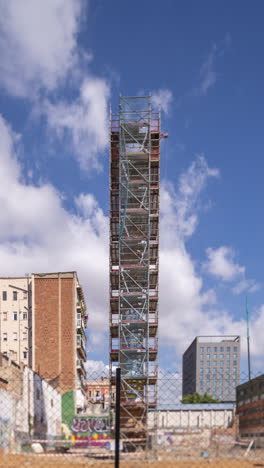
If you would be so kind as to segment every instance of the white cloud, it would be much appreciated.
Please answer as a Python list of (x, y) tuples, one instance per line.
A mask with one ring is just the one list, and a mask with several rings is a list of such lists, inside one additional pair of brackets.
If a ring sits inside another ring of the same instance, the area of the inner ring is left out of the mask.
[(16, 138), (4, 120), (0, 117), (0, 208), (2, 214), (0, 218), (0, 265), (1, 275), (21, 275), (32, 272), (77, 270), (80, 281), (84, 289), (87, 300), (89, 319), (89, 328), (93, 331), (94, 341), (97, 335), (107, 330), (108, 320), (107, 306), (108, 284), (108, 219), (103, 213), (97, 202), (91, 194), (81, 194), (75, 201), (78, 214), (74, 215), (65, 209), (60, 195), (51, 184), (44, 184), (37, 186), (23, 183), (21, 169), (16, 157), (13, 142)]
[(204, 155), (198, 155), (186, 172), (181, 175), (179, 179), (177, 194), (172, 184), (167, 181), (163, 181), (161, 193), (161, 238), (164, 246), (174, 245), (177, 238), (177, 244), (182, 243), (185, 238), (191, 236), (194, 232), (198, 221), (197, 212), (197, 205), (199, 197), (209, 178), (214, 177), (218, 177), (219, 173), (218, 169), (209, 168)]
[(242, 292), (246, 292), (253, 293), (257, 291), (261, 288), (261, 285), (254, 280), (250, 279), (249, 280), (245, 279), (243, 279), (235, 285), (232, 289), (232, 291), (236, 294), (241, 294)]
[(246, 270), (245, 266), (242, 266), (235, 262), (235, 252), (233, 248), (225, 246), (220, 247), (215, 249), (209, 247), (206, 251), (207, 257), (207, 261), (203, 265), (203, 270), (212, 275), (226, 282), (231, 282), (239, 279), (236, 285), (231, 289), (234, 294), (240, 294), (244, 292), (252, 293), (257, 291), (261, 287), (259, 283), (252, 279), (246, 279), (245, 276)]
[(164, 112), (166, 114), (168, 114), (173, 100), (173, 96), (172, 91), (166, 88), (162, 88), (152, 93), (152, 103), (154, 107), (158, 108)]
[(102, 361), (91, 360), (87, 360), (85, 364), (85, 368), (87, 373), (87, 379), (90, 380), (98, 380), (102, 377), (108, 377), (109, 373), (109, 366), (107, 365)]
[(194, 94), (199, 95), (206, 95), (208, 90), (214, 86), (218, 78), (218, 74), (215, 70), (215, 63), (218, 58), (223, 55), (223, 54), (229, 46), (231, 41), (231, 38), (229, 34), (226, 34), (223, 40), (213, 44), (210, 51), (208, 55), (204, 61), (200, 69), (200, 77), (199, 84), (194, 89)]
[(74, 67), (78, 61), (78, 56), (76, 44), (76, 40), (83, 8), (87, 3), (82, 0), (7, 0), (0, 0), (1, 13), (0, 18), (0, 84), (12, 95), (31, 97), (40, 88), (51, 90), (55, 89), (58, 85)]
[(110, 93), (110, 89), (108, 84), (104, 79), (96, 78), (90, 76), (85, 79), (82, 85), (79, 98), (75, 102), (70, 103), (65, 100), (54, 104), (46, 101), (43, 106), (42, 111), (46, 116), (50, 131), (55, 133), (57, 137), (62, 139), (69, 138), (74, 152), (82, 168), (86, 169), (95, 168), (100, 168), (100, 164), (98, 160), (98, 154), (104, 150), (108, 142), (108, 100)]
[(210, 274), (220, 278), (224, 281), (231, 281), (240, 276), (244, 275), (245, 271), (245, 267), (235, 263), (235, 254), (234, 250), (230, 247), (222, 246), (216, 249), (210, 248), (207, 249), (206, 252), (208, 259), (204, 265), (204, 269)]
[[(2, 276), (15, 274), (20, 275), (34, 271), (56, 271), (77, 270), (80, 281), (84, 288), (88, 306), (90, 335), (92, 339), (89, 344), (92, 350), (101, 344), (108, 329), (108, 220), (93, 195), (88, 193), (82, 193), (75, 199), (76, 215), (65, 209), (60, 195), (51, 184), (42, 184), (38, 186), (23, 183), (21, 168), (17, 160), (15, 150), (18, 138), (0, 117), (0, 208), (2, 214), (0, 218), (0, 272)], [(162, 185), (160, 275), (160, 330), (161, 344), (174, 346), (176, 351), (181, 353), (197, 334), (244, 334), (246, 328), (245, 319), (235, 319), (225, 311), (216, 306), (216, 296), (214, 290), (205, 290), (202, 277), (196, 273), (195, 263), (186, 249), (185, 242), (194, 231), (198, 221), (197, 216), (200, 195), (210, 177), (218, 175), (217, 171), (209, 168), (205, 160), (198, 158), (181, 177), (178, 189), (176, 193), (171, 186)], [(259, 356), (264, 352), (262, 333), (264, 322), (264, 305), (255, 313), (251, 328), (252, 346), (252, 355)], [(243, 350), (247, 349), (243, 340)], [(195, 224), (192, 219), (196, 213)]]
[[(245, 320), (240, 317), (236, 319), (227, 311), (222, 309), (218, 304), (215, 290), (205, 288), (202, 276), (197, 273), (195, 261), (186, 249), (185, 243), (194, 232), (197, 225), (201, 192), (205, 189), (209, 179), (219, 176), (218, 170), (209, 168), (204, 157), (196, 159), (185, 173), (181, 175), (177, 191), (170, 184), (163, 182), (161, 191), (160, 274), (160, 313), (159, 318), (160, 322), (160, 344), (173, 346), (178, 353), (182, 353), (192, 341), (196, 335), (242, 335), (242, 352), (246, 353), (246, 340), (244, 339), (246, 328)], [(254, 321), (251, 328), (252, 346), (252, 355), (261, 356), (264, 351), (264, 343), (260, 335), (264, 325), (264, 307), (256, 312)], [(244, 268), (234, 263), (230, 263), (230, 251), (228, 251), (229, 256), (221, 256), (221, 262), (216, 262), (218, 268), (217, 272), (226, 278), (243, 274)]]

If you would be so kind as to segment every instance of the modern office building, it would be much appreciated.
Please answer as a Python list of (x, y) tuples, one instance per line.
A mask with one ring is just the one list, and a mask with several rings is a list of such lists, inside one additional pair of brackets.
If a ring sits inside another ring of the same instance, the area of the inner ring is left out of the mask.
[(159, 220), (159, 188), (160, 141), (161, 137), (159, 113), (153, 111), (151, 97), (120, 97), (119, 113), (111, 115), (110, 180), (110, 198), (111, 202), (110, 219), (110, 376), (111, 394), (115, 383), (115, 367), (121, 367), (121, 437), (125, 439), (127, 445), (140, 445), (145, 446), (148, 442), (148, 429), (147, 420), (149, 408), (155, 408), (157, 401), (157, 360), (158, 342), (157, 338), (158, 318)]
[(200, 394), (208, 393), (216, 399), (223, 402), (232, 402), (236, 400), (236, 388), (240, 381), (240, 336), (197, 336), (183, 355), (183, 386), (182, 390), (183, 396), (197, 392)]
[(15, 278), (0, 278), (0, 331), (1, 339), (0, 352), (18, 364), (26, 364), (42, 377), (52, 384), (61, 393), (74, 392), (74, 401), (77, 408), (83, 406), (85, 399), (85, 384), (86, 338), (85, 331), (87, 320), (85, 300), (76, 272), (57, 272), (59, 273), (36, 274), (27, 277)]
[(237, 394), (236, 403), (237, 413), (239, 417), (239, 433), (240, 437), (254, 439), (256, 447), (260, 447), (264, 448), (264, 374), (242, 384), (237, 387)]

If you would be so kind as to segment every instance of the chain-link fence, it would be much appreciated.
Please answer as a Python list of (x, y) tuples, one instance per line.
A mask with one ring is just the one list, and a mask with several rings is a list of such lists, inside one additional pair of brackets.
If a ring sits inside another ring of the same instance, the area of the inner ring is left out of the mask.
[[(77, 467), (87, 464), (91, 466), (118, 466), (115, 460), (116, 442), (116, 434), (120, 431), (120, 467), (126, 468), (138, 466), (169, 467), (204, 467), (211, 461), (211, 466), (224, 467), (264, 466), (264, 375), (254, 376), (249, 382), (246, 375), (241, 375), (240, 384), (235, 380), (235, 393), (230, 386), (234, 386), (228, 377), (209, 378), (203, 394), (194, 393), (182, 396), (184, 386), (180, 375), (176, 372), (158, 372), (158, 388), (156, 405), (147, 406), (147, 399), (143, 402), (135, 401), (136, 411), (127, 410), (127, 403), (122, 400), (122, 377), (120, 391), (120, 423), (116, 424), (116, 409), (118, 405), (118, 389), (115, 380), (109, 381), (109, 376), (104, 372), (89, 374), (81, 387), (65, 390), (65, 379), (62, 387), (59, 377), (51, 381), (47, 381), (26, 367), (21, 367), (6, 358), (2, 358), (0, 369), (0, 467), (45, 466), (58, 467), (69, 463)], [(214, 397), (225, 394), (225, 401)]]

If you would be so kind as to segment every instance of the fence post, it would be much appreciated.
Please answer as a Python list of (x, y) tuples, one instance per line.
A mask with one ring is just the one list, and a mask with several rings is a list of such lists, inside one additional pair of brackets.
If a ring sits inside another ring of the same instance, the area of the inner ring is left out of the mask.
[(115, 419), (115, 468), (119, 468), (120, 443), (120, 400), (121, 380), (121, 369), (117, 367), (116, 372), (116, 398)]

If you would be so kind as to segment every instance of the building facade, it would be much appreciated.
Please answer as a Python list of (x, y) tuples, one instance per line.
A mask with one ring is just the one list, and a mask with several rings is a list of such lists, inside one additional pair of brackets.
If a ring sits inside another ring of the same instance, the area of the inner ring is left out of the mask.
[(264, 374), (255, 378), (238, 386), (236, 393), (237, 413), (239, 417), (239, 431), (240, 437), (250, 438), (255, 440), (255, 446), (264, 448)]
[(41, 438), (48, 438), (60, 435), (61, 431), (61, 394), (37, 374), (23, 364), (19, 365), (4, 355), (0, 353), (0, 424), (1, 428), (0, 433), (0, 447), (7, 447), (11, 442), (12, 433), (15, 432), (18, 443), (23, 441), (23, 435)]
[(18, 364), (22, 363), (27, 365), (49, 382), (62, 393), (75, 391), (74, 399), (77, 408), (83, 407), (85, 400), (85, 387), (86, 337), (85, 330), (87, 323), (86, 306), (83, 291), (79, 283), (76, 272), (57, 272), (59, 273), (33, 274), (29, 277), (13, 278), (0, 278), (0, 351)]
[(57, 272), (59, 273), (32, 274), (32, 340), (31, 344), (32, 368), (42, 377), (51, 382), (62, 393), (70, 392), (76, 389), (76, 407), (83, 406), (85, 398), (85, 383), (86, 373), (85, 369), (86, 355), (86, 338), (85, 331), (87, 320), (85, 299), (76, 272)]
[(216, 399), (223, 402), (232, 402), (236, 400), (236, 388), (240, 381), (240, 336), (197, 336), (183, 355), (183, 386), (182, 390), (183, 396), (197, 392), (200, 394), (208, 393)]
[(29, 363), (29, 320), (31, 313), (31, 278), (25, 277), (6, 277), (0, 279), (0, 352), (9, 357), (14, 361), (18, 363), (21, 362), (27, 366)]

